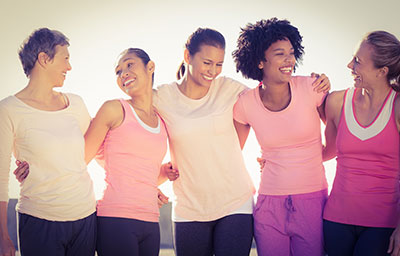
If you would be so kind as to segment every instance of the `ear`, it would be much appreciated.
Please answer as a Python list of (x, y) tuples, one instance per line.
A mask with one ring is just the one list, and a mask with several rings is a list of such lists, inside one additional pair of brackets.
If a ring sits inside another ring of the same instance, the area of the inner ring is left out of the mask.
[(43, 67), (48, 63), (49, 59), (48, 55), (46, 53), (42, 52), (41, 51), (38, 55), (37, 61), (39, 65)]
[(380, 68), (378, 72), (377, 77), (386, 77), (389, 71), (388, 67), (384, 66), (385, 67)]
[(264, 68), (264, 64), (263, 61), (260, 61), (259, 65), (258, 66), (259, 69), (263, 69)]
[(184, 54), (184, 62), (188, 64), (189, 64), (191, 58), (189, 50), (186, 48), (185, 47)]
[(147, 69), (150, 73), (154, 73), (155, 69), (155, 63), (151, 60), (147, 63), (146, 67), (147, 65)]

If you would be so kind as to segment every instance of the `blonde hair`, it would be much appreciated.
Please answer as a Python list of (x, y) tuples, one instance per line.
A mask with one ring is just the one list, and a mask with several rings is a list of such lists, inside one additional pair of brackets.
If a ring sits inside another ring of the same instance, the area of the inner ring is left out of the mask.
[(374, 31), (369, 33), (365, 36), (364, 41), (368, 43), (373, 49), (372, 59), (376, 68), (381, 68), (386, 66), (389, 70), (387, 76), (388, 81), (391, 87), (396, 91), (400, 91), (400, 41), (392, 34), (388, 32), (384, 31)]

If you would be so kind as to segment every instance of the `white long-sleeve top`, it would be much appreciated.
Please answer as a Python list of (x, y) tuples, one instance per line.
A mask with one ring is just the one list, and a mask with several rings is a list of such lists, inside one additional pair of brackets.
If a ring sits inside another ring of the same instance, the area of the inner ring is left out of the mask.
[(8, 201), (8, 186), (10, 169), (11, 153), (17, 160), (29, 162), (30, 173), (21, 185), (20, 196), (17, 207), (18, 212), (28, 214), (40, 218), (53, 221), (72, 221), (87, 217), (95, 211), (95, 198), (91, 179), (87, 171), (84, 156), (84, 135), (90, 123), (90, 116), (84, 103), (79, 96), (72, 94), (66, 94), (70, 106), (58, 111), (45, 111), (34, 108), (26, 104), (14, 96), (10, 96), (0, 101), (0, 201)]

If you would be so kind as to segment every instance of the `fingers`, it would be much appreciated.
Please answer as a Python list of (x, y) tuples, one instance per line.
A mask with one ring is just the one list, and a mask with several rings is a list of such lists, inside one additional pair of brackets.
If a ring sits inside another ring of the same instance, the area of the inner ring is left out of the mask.
[(313, 88), (314, 86), (314, 91), (317, 91), (318, 93), (322, 92), (327, 93), (331, 88), (330, 82), (328, 77), (324, 74), (319, 75), (314, 73), (312, 73), (311, 76), (312, 77), (317, 79), (312, 83)]
[(28, 163), (24, 161), (22, 162), (18, 160), (17, 159), (16, 163), (18, 167), (16, 168), (14, 172), (13, 172), (16, 177), (16, 178), (20, 183), (25, 180), (29, 173), (29, 165)]
[(163, 205), (168, 203), (169, 202), (169, 198), (164, 194), (162, 193), (160, 189), (158, 189), (158, 205), (160, 209)]
[(172, 165), (171, 168), (166, 171), (167, 176), (170, 181), (172, 181), (176, 180), (179, 176), (179, 171), (175, 169), (172, 168)]
[(392, 252), (393, 251), (393, 247), (394, 241), (393, 234), (390, 238), (390, 241), (389, 246), (387, 252), (388, 254)]
[(257, 157), (257, 160), (260, 166), (260, 170), (262, 173), (262, 169), (263, 170), (265, 166), (266, 160), (260, 157)]

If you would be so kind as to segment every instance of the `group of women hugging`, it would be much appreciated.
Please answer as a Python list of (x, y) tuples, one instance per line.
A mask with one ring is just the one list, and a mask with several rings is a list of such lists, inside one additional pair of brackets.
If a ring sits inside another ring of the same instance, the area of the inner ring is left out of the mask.
[[(259, 256), (295, 256), (400, 255), (399, 189), (400, 151), (400, 41), (393, 35), (384, 31), (374, 31), (365, 35), (348, 65), (355, 85), (343, 91), (329, 92), (331, 85), (326, 75), (293, 76), (295, 70), (304, 53), (301, 34), (289, 21), (272, 18), (247, 25), (241, 30), (233, 56), (236, 68), (246, 78), (259, 81), (259, 85), (252, 89), (228, 77), (220, 76), (225, 56), (225, 40), (222, 34), (210, 28), (200, 28), (190, 35), (185, 45), (184, 59), (177, 73), (177, 81), (152, 88), (156, 65), (144, 50), (136, 48), (125, 49), (118, 57), (115, 68), (117, 85), (129, 98), (106, 101), (92, 120), (80, 96), (53, 90), (63, 85), (67, 72), (71, 70), (68, 51), (69, 41), (61, 32), (44, 28), (34, 31), (22, 44), (19, 55), (25, 73), (29, 81), (24, 89), (0, 101), (0, 256), (14, 256), (15, 249), (7, 230), (8, 184), (11, 154), (17, 159), (16, 176), (22, 185), (17, 206), (20, 255), (83, 256), (133, 255), (147, 256), (158, 255), (160, 247), (159, 206), (169, 200), (156, 187), (168, 179), (173, 181), (174, 196), (172, 214), (174, 248), (177, 256), (249, 256), (254, 236)], [(245, 144), (251, 127), (254, 131), (262, 152), (261, 179), (255, 206), (253, 200), (255, 189), (244, 163), (241, 150)], [(96, 202), (91, 179), (85, 166), (94, 158), (104, 167), (106, 187), (102, 198)], [(336, 157), (337, 161), (336, 175), (329, 197), (323, 162)], [(171, 162), (162, 164), (169, 141)], [(325, 146), (321, 138), (321, 121), (325, 123)]]

